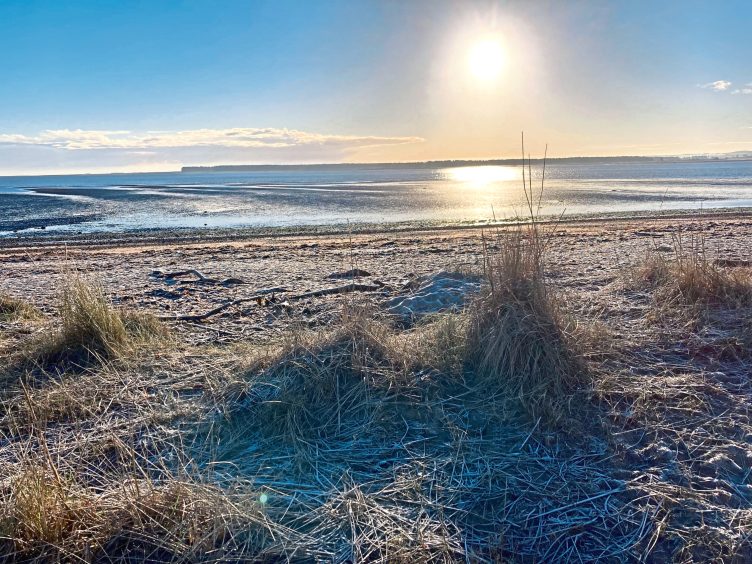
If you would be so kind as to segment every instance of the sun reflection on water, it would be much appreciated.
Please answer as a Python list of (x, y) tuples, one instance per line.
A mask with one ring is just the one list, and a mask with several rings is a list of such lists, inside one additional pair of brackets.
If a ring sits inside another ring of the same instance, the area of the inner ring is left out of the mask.
[(520, 178), (519, 167), (492, 165), (484, 165), (482, 166), (471, 166), (451, 168), (446, 170), (447, 177), (451, 180), (463, 183), (476, 188), (499, 182), (511, 181)]

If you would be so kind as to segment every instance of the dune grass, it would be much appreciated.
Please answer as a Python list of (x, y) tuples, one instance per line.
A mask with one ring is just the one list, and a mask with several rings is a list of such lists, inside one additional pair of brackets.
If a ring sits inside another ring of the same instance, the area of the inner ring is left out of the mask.
[(523, 174), (524, 193), (529, 213), (528, 222), (505, 230), (498, 229), (493, 238), (494, 252), (485, 244), (484, 268), (490, 289), (473, 305), (468, 340), (469, 365), (493, 394), (499, 394), (505, 398), (505, 409), (519, 410), (549, 426), (554, 426), (564, 418), (572, 416), (575, 396), (587, 388), (588, 380), (586, 367), (574, 339), (575, 325), (563, 310), (555, 292), (545, 279), (546, 254), (551, 241), (550, 234), (537, 219), (544, 188), (545, 158), (540, 188), (537, 192), (532, 183), (532, 173), (528, 174), (527, 185)]
[(456, 351), (444, 347), (448, 322), (439, 319), (435, 324), (424, 324), (406, 336), (398, 333), (383, 321), (374, 320), (370, 309), (347, 304), (333, 330), (321, 332), (295, 331), (271, 358), (267, 357), (263, 364), (254, 366), (249, 393), (254, 408), (256, 424), (266, 435), (282, 437), (289, 443), (363, 433), (364, 427), (395, 424), (400, 420), (396, 405), (416, 397), (416, 372), (425, 369), (449, 368), (457, 363)]
[(670, 254), (663, 254), (656, 252), (649, 252), (642, 263), (638, 265), (633, 273), (633, 283), (643, 284), (656, 290), (658, 299), (664, 302), (681, 305), (717, 306), (733, 308), (752, 306), (752, 276), (747, 268), (729, 268), (720, 265), (710, 257), (703, 237), (694, 237), (686, 241), (678, 234), (674, 239), (674, 252)]
[(72, 276), (64, 287), (61, 294), (56, 322), (25, 351), (27, 357), (44, 368), (53, 368), (57, 366), (85, 366), (92, 363), (123, 357), (152, 338), (165, 335), (166, 331), (154, 315), (113, 307), (100, 285), (77, 276)]
[[(590, 475), (594, 486), (562, 493), (573, 504), (591, 495), (610, 495), (619, 488), (594, 464), (557, 460), (530, 432), (536, 425), (499, 406), (518, 399), (501, 394), (473, 375), (467, 345), (470, 314), (437, 315), (410, 329), (395, 328), (375, 318), (372, 311), (347, 306), (331, 331), (295, 333), (275, 354), (247, 372), (247, 389), (218, 421), (213, 420), (191, 440), (193, 460), (201, 460), (219, 476), (254, 476), (258, 483), (272, 485), (268, 510), (285, 514), (282, 524), (305, 534), (296, 540), (317, 556), (351, 554), (354, 561), (454, 561), (466, 553), (462, 543), (488, 550), (500, 543), (488, 534), (498, 526), (527, 554), (544, 555), (546, 532), (523, 538), (518, 534), (537, 504), (559, 503), (553, 492), (563, 487), (557, 476)], [(504, 477), (525, 466), (524, 491), (507, 491)], [(600, 517), (612, 523), (615, 531), (623, 526), (609, 510)], [(534, 454), (523, 448), (532, 440), (536, 445)], [(214, 465), (217, 460), (224, 461), (224, 468)], [(589, 507), (581, 514), (593, 516)], [(507, 513), (501, 521), (499, 511)]]
[(680, 236), (674, 236), (674, 253), (664, 254), (652, 251), (628, 273), (627, 286), (634, 289), (647, 289), (652, 292), (654, 305), (649, 315), (650, 319), (657, 324), (678, 323), (688, 332), (687, 345), (694, 356), (718, 359), (746, 359), (752, 356), (752, 272), (748, 266), (727, 266), (728, 261), (713, 259), (707, 249), (704, 237), (693, 237), (687, 242)]
[(534, 225), (499, 234), (497, 241), (498, 253), (486, 257), (486, 268), (490, 283), (490, 291), (476, 302), (471, 312), (470, 333), (468, 339), (469, 363), (479, 378), (495, 392), (505, 397), (507, 408), (513, 409), (518, 406), (534, 419), (541, 418), (546, 425), (556, 425), (562, 418), (573, 415), (572, 402), (576, 394), (585, 390), (588, 381), (586, 368), (574, 339), (574, 324), (562, 309), (553, 290), (545, 282), (542, 261), (541, 240)]
[(38, 320), (41, 316), (41, 312), (27, 301), (9, 295), (4, 293), (0, 293), (0, 321), (12, 322), (26, 320)]
[(0, 492), (0, 533), (6, 542), (0, 542), (0, 556), (7, 561), (135, 561), (168, 562), (206, 560), (206, 554), (213, 554), (212, 561), (232, 560), (242, 555), (260, 555), (272, 542), (255, 494), (245, 491), (230, 493), (216, 486), (184, 477), (166, 476), (156, 481), (145, 474), (128, 476), (120, 482), (110, 479), (96, 487), (79, 481), (81, 477), (89, 479), (94, 477), (83, 473), (78, 476), (61, 475), (54, 466), (29, 457)]
[[(249, 339), (234, 346), (204, 346), (163, 339), (164, 329), (153, 317), (112, 306), (102, 287), (73, 277), (44, 336), (30, 336), (29, 357), (54, 378), (24, 378), (0, 396), (0, 558), (8, 561), (149, 562), (347, 561), (360, 562), (519, 562), (681, 560), (745, 561), (748, 542), (749, 409), (737, 392), (748, 393), (748, 378), (720, 380), (680, 359), (672, 343), (659, 342), (637, 322), (628, 328), (636, 344), (622, 342), (600, 354), (604, 334), (629, 318), (603, 319), (603, 326), (585, 334), (546, 275), (551, 237), (534, 213), (542, 196), (526, 184), (530, 222), (496, 232), (486, 246), (482, 265), (488, 284), (465, 312), (433, 315), (411, 327), (395, 326), (377, 308), (343, 297), (340, 317), (318, 332), (296, 325), (270, 344)], [(675, 257), (651, 256), (634, 278), (667, 306), (733, 311), (747, 307), (746, 275), (686, 252)], [(587, 405), (591, 386), (607, 406)], [(731, 480), (735, 490), (721, 489), (721, 478)]]
[(636, 498), (627, 495), (632, 479), (615, 478), (610, 465), (615, 454), (593, 432), (584, 445), (563, 426), (568, 418), (579, 416), (579, 401), (589, 384), (589, 373), (574, 340), (578, 333), (545, 277), (545, 253), (529, 246), (544, 242), (525, 228), (498, 235), (498, 253), (485, 255), (489, 283), (485, 293), (466, 312), (436, 315), (410, 328), (394, 327), (374, 309), (345, 300), (339, 319), (323, 331), (295, 328), (271, 345), (203, 348), (181, 343), (169, 348), (140, 345), (154, 330), (108, 304), (101, 291), (80, 291), (69, 309), (59, 310), (89, 331), (87, 339), (70, 339), (74, 347), (98, 344), (99, 362), (17, 390), (0, 405), (0, 555), (9, 561), (95, 561), (229, 562), (309, 559), (313, 561), (564, 561), (576, 554), (584, 560), (639, 560), (664, 514), (652, 502), (653, 488)]
[[(205, 365), (186, 365), (185, 351), (140, 345), (156, 329), (131, 314), (94, 309), (102, 316), (113, 316), (125, 326), (125, 340), (82, 370), (65, 363), (65, 370), (45, 379), (21, 378), (17, 385), (6, 387), (0, 397), (0, 560), (26, 562), (73, 561), (148, 561), (152, 562), (223, 561), (264, 554), (267, 545), (274, 545), (258, 502), (258, 493), (240, 481), (223, 488), (191, 470), (189, 461), (180, 456), (180, 436), (173, 443), (174, 428), (181, 421), (194, 420), (230, 397), (230, 393), (207, 394), (199, 406), (192, 392), (216, 385), (231, 387), (237, 380), (222, 381), (222, 368), (207, 356)], [(91, 346), (91, 341), (76, 339), (80, 346)], [(129, 358), (137, 346), (139, 355)], [(136, 329), (128, 325), (137, 319)]]

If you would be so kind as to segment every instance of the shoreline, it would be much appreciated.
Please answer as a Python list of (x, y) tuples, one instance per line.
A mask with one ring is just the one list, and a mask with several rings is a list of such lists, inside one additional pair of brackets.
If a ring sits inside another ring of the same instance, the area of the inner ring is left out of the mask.
[[(433, 233), (480, 230), (526, 224), (530, 221), (512, 219), (484, 222), (448, 222), (426, 221), (384, 223), (363, 223), (277, 227), (204, 228), (150, 229), (137, 229), (120, 232), (107, 232), (77, 233), (66, 237), (56, 233), (42, 232), (12, 237), (0, 237), (0, 253), (22, 249), (50, 249), (66, 247), (87, 248), (143, 247), (157, 245), (225, 243), (255, 239), (300, 238), (308, 239), (355, 235), (384, 235), (406, 233)], [(711, 211), (686, 209), (680, 210), (637, 212), (617, 212), (557, 217), (548, 216), (535, 221), (543, 225), (559, 225), (572, 227), (589, 225), (674, 220), (684, 221), (699, 220), (752, 218), (752, 207), (746, 208), (718, 208)]]

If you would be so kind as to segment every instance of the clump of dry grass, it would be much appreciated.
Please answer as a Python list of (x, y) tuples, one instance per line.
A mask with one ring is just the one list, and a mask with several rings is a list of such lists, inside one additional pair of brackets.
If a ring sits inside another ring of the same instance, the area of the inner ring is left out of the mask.
[(85, 371), (71, 371), (8, 390), (0, 405), (0, 560), (21, 561), (235, 561), (257, 557), (276, 544), (258, 501), (258, 493), (239, 480), (224, 487), (195, 472), (189, 460), (181, 455), (180, 436), (173, 429), (214, 409), (214, 398), (208, 398), (205, 405), (196, 397), (195, 390), (204, 388), (209, 380), (220, 380), (223, 367), (209, 358), (192, 365), (182, 350), (168, 354), (158, 349), (138, 363), (115, 361), (88, 367)]
[(84, 365), (94, 360), (102, 360), (122, 357), (140, 343), (142, 344), (151, 338), (165, 334), (165, 330), (155, 317), (148, 314), (115, 308), (107, 298), (102, 287), (78, 277), (73, 277), (63, 289), (59, 307), (59, 327), (51, 330), (33, 344), (27, 355), (43, 364), (59, 364)]
[(741, 307), (752, 304), (752, 280), (748, 273), (737, 270), (730, 270), (715, 266), (705, 258), (691, 257), (687, 259), (679, 259), (674, 266), (673, 271), (674, 280), (668, 287), (668, 292), (673, 292), (676, 297), (685, 303), (693, 304), (719, 305), (729, 307)]
[(265, 520), (255, 493), (250, 491), (234, 496), (219, 487), (188, 479), (167, 478), (157, 482), (146, 480), (134, 480), (126, 484), (116, 504), (114, 532), (103, 546), (102, 553), (115, 558), (132, 554), (135, 545), (147, 560), (156, 547), (168, 555), (170, 561), (188, 561), (207, 560), (206, 555), (214, 553), (217, 561), (233, 560), (233, 553), (249, 557), (257, 556), (271, 540), (264, 529)]
[(0, 527), (8, 537), (18, 540), (18, 549), (34, 552), (38, 547), (59, 545), (84, 531), (88, 531), (93, 522), (98, 520), (98, 508), (94, 498), (74, 483), (49, 470), (45, 465), (30, 464), (18, 470), (11, 480), (2, 503), (4, 514)]
[(545, 255), (550, 238), (537, 218), (543, 187), (542, 180), (539, 194), (534, 195), (532, 180), (524, 188), (531, 218), (527, 224), (496, 233), (496, 252), (485, 252), (485, 269), (491, 290), (474, 304), (471, 315), (468, 352), (470, 364), (485, 385), (506, 400), (502, 404), (506, 410), (515, 405), (534, 418), (541, 418), (545, 424), (554, 425), (565, 416), (572, 414), (572, 401), (587, 385), (587, 373), (573, 337), (574, 324), (562, 309), (552, 288), (546, 283), (544, 275)]
[(653, 292), (655, 305), (648, 317), (651, 321), (661, 323), (679, 321), (689, 335), (685, 336), (688, 348), (694, 356), (717, 360), (740, 359), (747, 358), (752, 351), (752, 274), (748, 267), (730, 267), (711, 258), (707, 252), (703, 238), (693, 238), (686, 244), (680, 236), (674, 236), (674, 253), (665, 256), (652, 251), (630, 273), (629, 285), (633, 288), (650, 288)]
[(399, 341), (402, 345), (405, 357), (410, 358), (417, 366), (430, 367), (450, 377), (460, 376), (464, 371), (465, 360), (467, 356), (469, 316), (465, 313), (447, 313), (430, 316), (413, 330), (405, 333)]
[(543, 278), (537, 238), (529, 228), (527, 236), (521, 230), (503, 234), (499, 240), (501, 251), (497, 256), (488, 257), (488, 274), (491, 285), (491, 291), (474, 304), (469, 337), (471, 366), (484, 383), (508, 400), (507, 405), (518, 404), (533, 418), (542, 418), (548, 425), (555, 425), (563, 416), (572, 414), (572, 401), (587, 385), (586, 370), (574, 341), (574, 324), (564, 312)]
[(639, 264), (625, 271), (625, 285), (630, 289), (638, 289), (642, 287), (656, 288), (666, 283), (670, 280), (671, 274), (670, 262), (663, 256), (654, 252), (649, 252)]
[(115, 415), (121, 418), (138, 413), (143, 421), (156, 421), (171, 416), (169, 409), (150, 409), (149, 404), (154, 398), (154, 392), (148, 393), (161, 383), (161, 394), (169, 398), (171, 382), (165, 379), (159, 380), (153, 376), (141, 374), (139, 369), (122, 370), (113, 365), (105, 365), (82, 373), (67, 373), (58, 377), (46, 379), (43, 385), (31, 386), (21, 383), (19, 390), (12, 386), (0, 401), (0, 429), (13, 434), (22, 434), (36, 426), (46, 427), (46, 425), (96, 420), (102, 417)]
[(40, 318), (41, 314), (38, 309), (26, 301), (9, 295), (4, 293), (0, 293), (0, 321), (5, 321), (34, 320)]
[(385, 409), (389, 406), (389, 400), (411, 388), (410, 377), (413, 360), (388, 326), (371, 319), (367, 311), (354, 308), (346, 308), (336, 329), (322, 334), (299, 332), (279, 352), (277, 357), (253, 382), (251, 393), (257, 420), (270, 434), (283, 434), (291, 443), (314, 438), (338, 436), (370, 421), (374, 426), (386, 423)]
[(231, 559), (233, 552), (252, 557), (261, 553), (265, 547), (273, 544), (265, 529), (265, 520), (253, 492), (245, 492), (235, 496), (218, 487), (187, 478), (163, 477), (158, 480), (152, 479), (142, 470), (124, 480), (111, 478), (95, 487), (81, 482), (81, 478), (93, 478), (84, 474), (77, 476), (62, 475), (49, 461), (28, 458), (0, 491), (0, 532), (6, 541), (4, 558), (21, 561), (94, 561), (116, 559), (157, 559), (161, 561), (193, 561), (206, 559), (206, 555), (214, 553), (221, 562), (223, 555)]
[(721, 267), (709, 257), (703, 238), (693, 238), (687, 243), (679, 236), (674, 236), (675, 252), (671, 255), (664, 255), (654, 252), (649, 253), (642, 263), (638, 265), (633, 273), (633, 283), (642, 283), (659, 291), (659, 299), (664, 302), (694, 305), (732, 307), (744, 307), (752, 304), (752, 277), (747, 269)]

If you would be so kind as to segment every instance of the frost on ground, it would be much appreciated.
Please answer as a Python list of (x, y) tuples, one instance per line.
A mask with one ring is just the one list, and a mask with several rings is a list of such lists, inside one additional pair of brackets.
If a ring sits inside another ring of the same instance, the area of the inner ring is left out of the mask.
[[(207, 245), (121, 248), (4, 250), (0, 259), (4, 314), (0, 318), (0, 553), (6, 561), (233, 561), (288, 559), (294, 561), (464, 561), (749, 562), (752, 558), (752, 380), (752, 314), (747, 295), (752, 227), (737, 218), (701, 222), (691, 218), (673, 222), (564, 225), (553, 236), (545, 280), (557, 291), (556, 324), (537, 323), (520, 343), (480, 338), (480, 344), (502, 344), (507, 366), (536, 371), (534, 358), (547, 359), (547, 331), (562, 329), (588, 376), (569, 387), (520, 385), (519, 378), (494, 378), (493, 364), (472, 362), (474, 326), (467, 310), (489, 297), (481, 277), (484, 255), (476, 232), (387, 235), (350, 239), (269, 239)], [(94, 317), (81, 299), (60, 310), (57, 292), (71, 267), (102, 282)], [(540, 308), (511, 309), (496, 301), (490, 327), (524, 328)], [(703, 234), (708, 242), (708, 261), (678, 263), (678, 235)], [(254, 296), (199, 322), (154, 323), (154, 317), (202, 312)], [(509, 391), (541, 394), (557, 388), (567, 392), (547, 403), (522, 401)], [(195, 269), (206, 276), (184, 276), (169, 285), (148, 273)], [(347, 275), (335, 284), (378, 290), (316, 294), (332, 285), (331, 272)], [(97, 354), (82, 354), (80, 341), (60, 336), (87, 335)]]
[(401, 322), (407, 324), (414, 322), (428, 315), (449, 311), (461, 311), (467, 302), (481, 290), (481, 276), (444, 271), (436, 273), (422, 276), (405, 284), (406, 293), (391, 298), (385, 302), (386, 311), (397, 318)]

